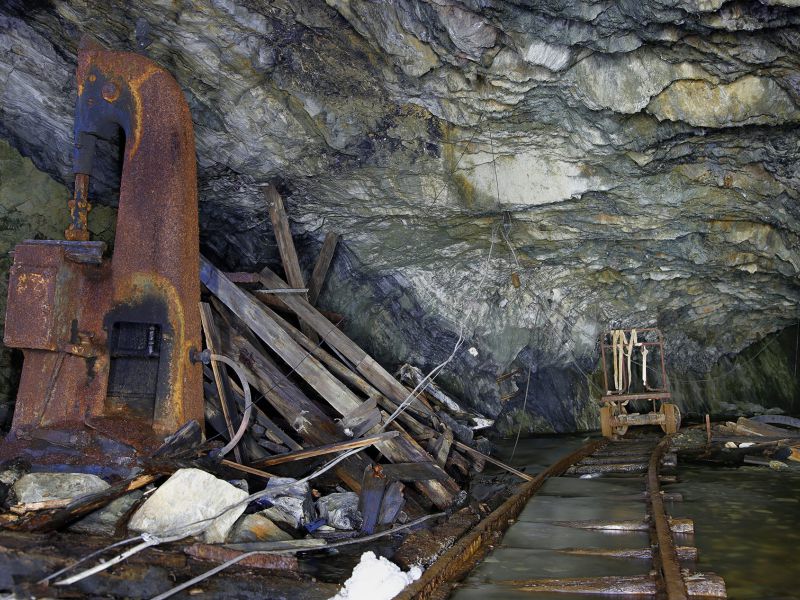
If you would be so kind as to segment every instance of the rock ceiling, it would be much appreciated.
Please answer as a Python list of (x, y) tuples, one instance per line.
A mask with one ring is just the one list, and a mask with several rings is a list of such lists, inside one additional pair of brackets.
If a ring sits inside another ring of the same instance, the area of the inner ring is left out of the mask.
[[(185, 91), (194, 117), (199, 167), (204, 251), (233, 268), (251, 268), (274, 259), (275, 252), (260, 186), (272, 181), (281, 185), (307, 263), (327, 230), (339, 231), (343, 241), (324, 302), (348, 316), (348, 330), (388, 362), (408, 360), (427, 367), (447, 357), (462, 326), (467, 342), (442, 381), (485, 411), (497, 415), (503, 408), (495, 376), (535, 363), (540, 403), (533, 416), (558, 430), (592, 421), (582, 371), (595, 369), (597, 335), (610, 325), (662, 327), (673, 371), (704, 373), (715, 361), (799, 320), (798, 123), (800, 12), (792, 1), (650, 0), (623, 1), (493, 0), (299, 1), (219, 0), (191, 2), (55, 1), (26, 6), (15, 0), (0, 7), (0, 135), (58, 180), (71, 186), (71, 135), (76, 45), (85, 32), (113, 48), (143, 51), (172, 71)], [(113, 204), (118, 154), (110, 145), (93, 195)], [(520, 273), (521, 288), (512, 286), (511, 271)]]

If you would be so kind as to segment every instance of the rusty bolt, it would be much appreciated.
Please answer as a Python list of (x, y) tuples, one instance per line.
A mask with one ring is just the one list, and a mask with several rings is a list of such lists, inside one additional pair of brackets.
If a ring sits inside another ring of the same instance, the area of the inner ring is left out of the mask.
[(111, 102), (116, 101), (119, 96), (119, 90), (117, 86), (112, 82), (108, 82), (103, 85), (102, 90), (102, 96), (106, 101)]

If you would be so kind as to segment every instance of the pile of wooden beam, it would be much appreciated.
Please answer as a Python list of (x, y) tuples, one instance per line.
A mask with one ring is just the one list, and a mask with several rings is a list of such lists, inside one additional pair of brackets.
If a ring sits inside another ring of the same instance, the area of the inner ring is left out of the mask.
[[(431, 510), (451, 508), (470, 472), (482, 470), (485, 457), (458, 438), (429, 400), (438, 389), (421, 385), (418, 394), (411, 395), (413, 380), (404, 385), (340, 330), (341, 317), (315, 307), (337, 244), (337, 235), (328, 233), (308, 282), (303, 277), (282, 200), (275, 187), (268, 187), (266, 195), (286, 280), (267, 268), (258, 273), (225, 273), (203, 257), (200, 277), (208, 296), (201, 306), (205, 342), (210, 351), (230, 357), (242, 367), (252, 391), (255, 416), (245, 436), (223, 464), (255, 476), (277, 474), (304, 477), (331, 455), (358, 447), (371, 447), (335, 466), (336, 483), (360, 495), (364, 532), (370, 532), (398, 515), (398, 504), (410, 519)], [(222, 365), (213, 362), (206, 369), (206, 413), (210, 436), (230, 440), (238, 428), (245, 407), (241, 385)], [(403, 406), (396, 419), (387, 425), (389, 416)]]

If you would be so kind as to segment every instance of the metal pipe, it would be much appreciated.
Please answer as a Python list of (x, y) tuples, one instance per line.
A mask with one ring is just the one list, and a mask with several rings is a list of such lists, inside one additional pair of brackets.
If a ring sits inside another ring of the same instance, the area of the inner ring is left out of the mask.
[(223, 363), (231, 367), (239, 378), (244, 395), (244, 399), (245, 411), (238, 429), (235, 434), (228, 443), (215, 454), (215, 457), (222, 458), (234, 448), (240, 441), (248, 427), (252, 409), (252, 400), (250, 387), (245, 374), (240, 365), (227, 356), (210, 353), (208, 355), (209, 360)]

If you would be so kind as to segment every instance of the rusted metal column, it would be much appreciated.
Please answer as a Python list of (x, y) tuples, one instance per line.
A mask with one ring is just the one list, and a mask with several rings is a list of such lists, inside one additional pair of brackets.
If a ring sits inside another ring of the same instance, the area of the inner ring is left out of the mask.
[[(97, 419), (107, 423), (115, 439), (132, 443), (174, 432), (189, 419), (203, 423), (202, 369), (189, 360), (190, 349), (200, 349), (198, 213), (194, 138), (190, 112), (182, 91), (170, 74), (151, 60), (132, 53), (110, 51), (86, 39), (79, 48), (74, 138), (75, 191), (69, 203), (70, 221), (64, 240), (29, 240), (17, 246), (11, 272), (5, 344), (24, 350), (25, 359), (12, 431), (45, 426), (78, 428), (95, 419), (92, 430), (100, 429)], [(89, 187), (97, 139), (113, 139), (120, 131), (125, 143), (114, 252), (111, 260), (103, 257), (103, 243), (88, 241)]]

